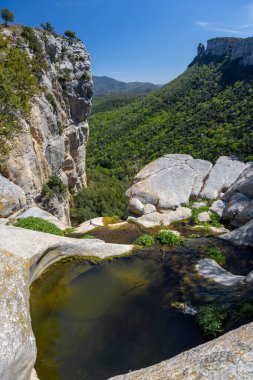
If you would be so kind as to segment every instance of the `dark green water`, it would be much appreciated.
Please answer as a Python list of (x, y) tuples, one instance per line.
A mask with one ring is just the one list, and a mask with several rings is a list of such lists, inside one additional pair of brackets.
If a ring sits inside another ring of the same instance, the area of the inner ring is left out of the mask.
[[(93, 265), (82, 259), (60, 262), (44, 274), (34, 285), (31, 290), (31, 311), (33, 327), (38, 347), (38, 356), (36, 367), (40, 380), (105, 380), (112, 376), (154, 364), (200, 344), (205, 341), (198, 328), (194, 316), (184, 314), (173, 307), (170, 303), (188, 301), (194, 305), (215, 302), (224, 302), (230, 299), (231, 295), (224, 287), (218, 287), (198, 276), (194, 270), (194, 265), (201, 255), (203, 244), (219, 244), (227, 258), (227, 268), (236, 274), (246, 274), (253, 269), (252, 252), (213, 240), (199, 240), (190, 242), (184, 247), (169, 249), (157, 247), (141, 251), (132, 257), (112, 260)], [(240, 293), (237, 299), (241, 299)]]

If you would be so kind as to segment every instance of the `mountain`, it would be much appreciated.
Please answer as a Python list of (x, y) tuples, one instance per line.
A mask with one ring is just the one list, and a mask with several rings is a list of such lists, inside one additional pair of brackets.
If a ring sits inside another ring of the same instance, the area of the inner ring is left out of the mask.
[(154, 90), (162, 86), (160, 85), (154, 84), (147, 82), (130, 82), (128, 83), (116, 80), (112, 78), (104, 76), (93, 76), (94, 90), (94, 97), (103, 95), (122, 94), (144, 94)]
[(90, 117), (91, 131), (88, 146), (88, 166), (120, 179), (131, 178), (143, 165), (167, 153), (183, 153), (209, 160), (213, 162), (221, 155), (235, 155), (244, 161), (253, 160), (253, 38), (242, 39), (232, 38), (216, 38), (208, 41), (207, 48), (201, 45), (198, 50), (198, 54), (185, 72), (177, 78), (163, 87), (124, 106), (110, 111), (98, 113)]

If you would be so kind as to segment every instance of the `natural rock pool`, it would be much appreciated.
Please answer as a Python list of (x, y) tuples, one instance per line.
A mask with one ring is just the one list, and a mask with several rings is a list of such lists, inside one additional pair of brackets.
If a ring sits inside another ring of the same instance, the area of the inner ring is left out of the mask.
[[(184, 313), (175, 307), (175, 302), (187, 302), (194, 306), (213, 303), (238, 302), (250, 297), (249, 290), (234, 289), (230, 291), (225, 286), (217, 285), (199, 276), (194, 266), (203, 254), (203, 246), (220, 246), (226, 258), (225, 268), (233, 273), (246, 275), (253, 269), (252, 252), (245, 248), (240, 248), (216, 239), (187, 240), (186, 246), (172, 248), (157, 246), (148, 249), (136, 250), (132, 256), (99, 262), (93, 262), (77, 257), (60, 261), (50, 268), (32, 285), (30, 299), (32, 322), (38, 349), (36, 368), (40, 380), (105, 380), (112, 376), (152, 365), (206, 341), (199, 329), (194, 315)], [(227, 325), (227, 330), (236, 327), (233, 325)]]

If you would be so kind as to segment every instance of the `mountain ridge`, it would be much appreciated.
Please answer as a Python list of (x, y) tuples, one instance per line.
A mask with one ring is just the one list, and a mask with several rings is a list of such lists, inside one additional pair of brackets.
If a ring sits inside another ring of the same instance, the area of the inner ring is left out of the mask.
[(163, 85), (158, 84), (154, 84), (149, 82), (137, 82), (139, 81), (131, 82), (123, 82), (107, 76), (93, 76), (94, 90), (94, 96), (108, 95), (117, 94), (144, 94), (159, 88)]

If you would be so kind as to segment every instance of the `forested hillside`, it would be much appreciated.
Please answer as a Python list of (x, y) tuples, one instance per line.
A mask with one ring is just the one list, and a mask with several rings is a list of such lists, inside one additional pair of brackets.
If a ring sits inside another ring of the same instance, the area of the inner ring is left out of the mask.
[[(103, 190), (104, 175), (111, 178), (111, 188), (120, 192), (127, 188), (135, 174), (147, 163), (167, 153), (181, 153), (190, 154), (196, 158), (206, 159), (214, 162), (220, 155), (235, 155), (243, 161), (253, 160), (253, 66), (243, 66), (237, 61), (231, 61), (228, 56), (215, 57), (208, 55), (199, 55), (182, 75), (160, 89), (125, 105), (105, 112), (98, 112), (90, 117), (90, 134), (88, 146), (87, 164), (89, 169), (93, 174), (90, 178), (92, 186), (86, 190), (82, 190), (81, 200), (78, 204), (79, 210), (86, 205), (85, 200), (91, 188), (98, 193)], [(125, 206), (121, 197), (120, 206), (115, 196), (115, 211), (121, 209), (123, 215)], [(93, 215), (99, 214), (98, 210), (103, 213), (104, 208), (101, 202), (99, 207), (93, 208)], [(101, 173), (101, 183), (97, 175), (94, 183), (94, 173)], [(119, 187), (119, 183), (123, 183), (123, 187)], [(225, 41), (230, 44), (230, 39)]]

